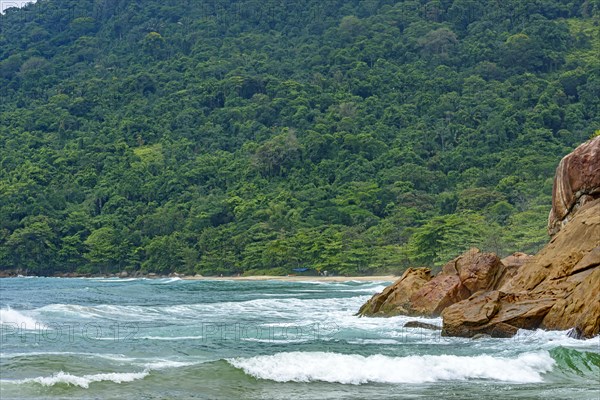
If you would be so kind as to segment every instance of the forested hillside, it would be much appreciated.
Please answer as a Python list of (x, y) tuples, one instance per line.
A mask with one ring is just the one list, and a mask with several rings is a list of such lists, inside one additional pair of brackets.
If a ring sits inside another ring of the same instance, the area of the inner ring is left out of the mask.
[(102, 273), (127, 271), (217, 274), (285, 273), (299, 266), (350, 274), (401, 271), (408, 266), (439, 265), (473, 245), (504, 255), (514, 251), (535, 251), (547, 241), (545, 227), (551, 201), (552, 177), (560, 158), (600, 130), (600, 0), (475, 1), (223, 0), (43, 0), (22, 9), (9, 9), (0, 20), (0, 269), (17, 269), (41, 275), (59, 272)]

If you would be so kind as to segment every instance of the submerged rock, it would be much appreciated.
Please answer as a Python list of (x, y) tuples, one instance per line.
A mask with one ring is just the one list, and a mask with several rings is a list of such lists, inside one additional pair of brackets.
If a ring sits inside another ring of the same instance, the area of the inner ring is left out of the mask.
[(419, 321), (409, 321), (404, 324), (405, 329), (406, 328), (418, 328), (432, 330), (440, 330), (443, 328), (440, 326), (423, 322)]

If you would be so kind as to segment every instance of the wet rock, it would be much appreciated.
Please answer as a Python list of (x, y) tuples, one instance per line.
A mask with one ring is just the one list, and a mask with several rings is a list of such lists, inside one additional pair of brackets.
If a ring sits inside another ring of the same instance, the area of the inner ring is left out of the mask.
[(439, 330), (443, 329), (440, 326), (423, 322), (419, 321), (409, 321), (404, 324), (405, 329), (406, 328), (417, 328), (431, 330)]

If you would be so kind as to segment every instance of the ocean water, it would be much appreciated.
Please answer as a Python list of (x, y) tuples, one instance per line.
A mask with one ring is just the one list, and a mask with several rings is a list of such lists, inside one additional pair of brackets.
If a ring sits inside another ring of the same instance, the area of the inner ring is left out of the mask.
[[(400, 317), (380, 319), (354, 317), (360, 305), (390, 282), (366, 282), (196, 281), (173, 279), (96, 279), (13, 278), (0, 280), (0, 398), (97, 399), (412, 399), (446, 398), (459, 399), (600, 399), (600, 338), (583, 341), (568, 338), (565, 332), (523, 331), (511, 339), (472, 339), (440, 337), (440, 332), (403, 327), (403, 323), (416, 318)], [(440, 319), (418, 319), (428, 323), (441, 324)]]

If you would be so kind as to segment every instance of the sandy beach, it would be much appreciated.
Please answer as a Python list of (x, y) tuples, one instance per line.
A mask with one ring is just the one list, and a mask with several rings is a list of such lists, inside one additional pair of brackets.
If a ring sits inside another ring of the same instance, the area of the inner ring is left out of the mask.
[(197, 276), (188, 276), (181, 278), (188, 280), (225, 280), (248, 281), (273, 280), (300, 282), (312, 281), (325, 282), (336, 282), (359, 281), (395, 281), (398, 277), (393, 275), (375, 276), (292, 276), (294, 275), (286, 276), (273, 276), (263, 275), (257, 276), (221, 277)]

